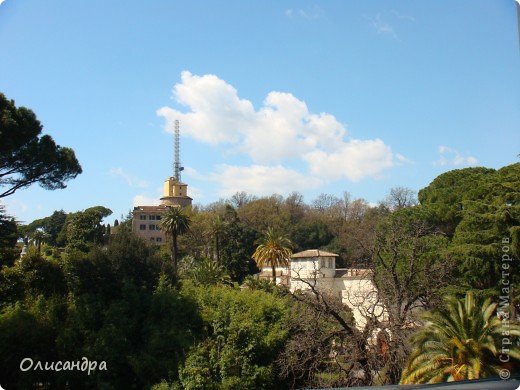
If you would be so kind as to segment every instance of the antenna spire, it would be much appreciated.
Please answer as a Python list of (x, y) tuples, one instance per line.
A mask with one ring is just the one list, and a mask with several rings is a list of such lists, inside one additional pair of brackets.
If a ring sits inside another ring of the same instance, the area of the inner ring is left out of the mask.
[(174, 177), (178, 183), (179, 182), (181, 181), (181, 177), (180, 173), (183, 169), (183, 167), (181, 167), (180, 160), (180, 129), (179, 120), (175, 120), (174, 146), (174, 152), (173, 173)]

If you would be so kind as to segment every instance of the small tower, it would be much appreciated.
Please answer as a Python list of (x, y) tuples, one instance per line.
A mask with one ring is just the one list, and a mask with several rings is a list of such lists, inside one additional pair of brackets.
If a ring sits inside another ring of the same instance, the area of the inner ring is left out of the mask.
[(174, 147), (173, 176), (165, 180), (163, 188), (163, 195), (160, 199), (163, 205), (184, 207), (192, 205), (192, 199), (188, 195), (188, 185), (181, 182), (181, 172), (185, 168), (181, 166), (180, 157), (180, 135), (179, 120), (175, 120)]

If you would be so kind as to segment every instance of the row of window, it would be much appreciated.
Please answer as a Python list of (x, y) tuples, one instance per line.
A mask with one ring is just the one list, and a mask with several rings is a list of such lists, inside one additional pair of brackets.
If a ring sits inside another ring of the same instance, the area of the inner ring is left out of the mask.
[(155, 242), (162, 242), (162, 238), (160, 237), (150, 237), (150, 241)]
[[(148, 230), (160, 230), (160, 226), (159, 225), (151, 224), (149, 225), (148, 226)], [(139, 230), (144, 231), (142, 230), (147, 230), (147, 225), (145, 224), (140, 224)]]
[(159, 215), (151, 215), (141, 214), (140, 216), (140, 220), (145, 220), (149, 219), (150, 220), (161, 220), (161, 216)]

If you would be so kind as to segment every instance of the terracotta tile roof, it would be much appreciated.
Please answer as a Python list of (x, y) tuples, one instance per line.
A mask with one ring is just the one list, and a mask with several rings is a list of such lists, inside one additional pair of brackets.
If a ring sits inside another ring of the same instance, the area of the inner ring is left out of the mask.
[(325, 257), (337, 257), (340, 255), (317, 249), (310, 249), (312, 250), (307, 250), (293, 254), (291, 257), (294, 258), (306, 258)]

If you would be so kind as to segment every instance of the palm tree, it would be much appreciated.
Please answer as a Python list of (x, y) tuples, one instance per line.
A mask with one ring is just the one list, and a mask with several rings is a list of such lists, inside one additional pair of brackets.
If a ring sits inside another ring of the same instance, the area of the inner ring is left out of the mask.
[(226, 284), (230, 284), (230, 277), (228, 276), (224, 267), (213, 260), (207, 258), (203, 258), (194, 263), (189, 273), (190, 277), (195, 284), (210, 285), (215, 285), (221, 283)]
[(488, 298), (482, 305), (475, 301), (473, 294), (468, 292), (464, 300), (457, 300), (453, 297), (448, 299), (448, 305), (444, 310), (428, 313), (424, 316), (427, 322), (424, 328), (420, 330), (412, 337), (412, 341), (417, 347), (410, 357), (402, 375), (401, 383), (405, 384), (422, 383), (434, 383), (450, 381), (478, 379), (499, 374), (501, 369), (506, 367), (502, 361), (520, 359), (520, 351), (517, 347), (509, 346), (508, 350), (502, 348), (502, 338), (505, 331), (509, 332), (507, 337), (520, 336), (520, 326), (512, 322), (505, 324), (495, 314), (497, 305)]
[(220, 250), (221, 236), (223, 234), (225, 227), (225, 223), (222, 218), (218, 215), (213, 220), (211, 224), (211, 231), (214, 237), (215, 243), (215, 248), (216, 260), (218, 264), (221, 264), (220, 254)]
[(289, 262), (289, 259), (292, 253), (291, 248), (292, 244), (289, 239), (284, 236), (279, 234), (269, 227), (260, 242), (252, 257), (260, 268), (267, 266), (272, 266), (272, 271), (273, 283), (276, 284), (276, 266), (287, 266)]
[(41, 230), (37, 229), (31, 235), (31, 237), (34, 243), (37, 247), (38, 249), (38, 253), (41, 253), (41, 246), (43, 242), (44, 242), (46, 238), (46, 234)]
[(178, 251), (177, 240), (178, 236), (184, 234), (189, 230), (190, 222), (190, 218), (182, 211), (180, 207), (170, 207), (161, 218), (160, 227), (171, 240), (171, 257), (173, 265), (173, 271), (175, 275), (177, 274), (178, 256)]

